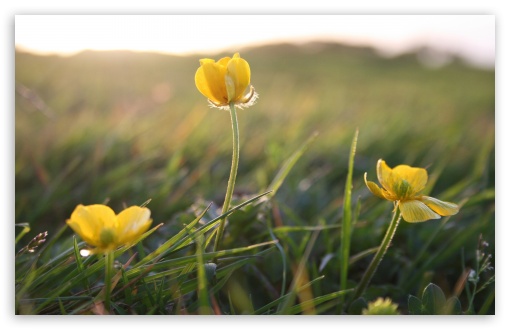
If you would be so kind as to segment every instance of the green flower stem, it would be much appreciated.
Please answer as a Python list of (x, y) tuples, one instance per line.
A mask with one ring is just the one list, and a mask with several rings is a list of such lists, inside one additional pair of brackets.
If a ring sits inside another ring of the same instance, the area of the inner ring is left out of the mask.
[(387, 230), (383, 240), (371, 262), (368, 268), (365, 272), (355, 291), (352, 301), (358, 298), (363, 294), (369, 283), (378, 266), (386, 252), (399, 224), (400, 218), (400, 210), (397, 208), (394, 213), (393, 218)]
[[(234, 189), (238, 166), (239, 160), (239, 134), (237, 118), (236, 110), (234, 104), (235, 103), (230, 103), (230, 109), (232, 126), (233, 138), (233, 150), (231, 170), (226, 193), (225, 199), (222, 210), (222, 214), (226, 213), (229, 209)], [(219, 249), (220, 242), (222, 238), (225, 225), (227, 218), (221, 220), (216, 236), (213, 253)]]
[(105, 253), (105, 304), (105, 308), (109, 314), (110, 311), (111, 301), (111, 290), (112, 280), (114, 268), (114, 251), (110, 251)]

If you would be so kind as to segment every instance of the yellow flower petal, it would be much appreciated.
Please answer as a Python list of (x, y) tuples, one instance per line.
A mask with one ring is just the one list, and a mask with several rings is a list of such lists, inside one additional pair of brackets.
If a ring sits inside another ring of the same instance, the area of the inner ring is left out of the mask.
[(214, 63), (216, 62), (212, 59), (204, 58), (206, 59), (200, 59), (199, 61), (200, 65), (203, 65), (205, 63)]
[(426, 196), (422, 196), (420, 200), (435, 212), (442, 216), (448, 216), (453, 215), (458, 213), (459, 209), (458, 205), (448, 202), (444, 202), (440, 200), (430, 197)]
[(119, 244), (125, 244), (131, 242), (137, 238), (147, 230), (150, 226), (152, 222), (150, 218), (150, 210), (146, 208), (142, 208), (137, 206), (132, 206), (119, 213), (117, 217), (118, 225), (117, 234), (119, 238)]
[(102, 226), (112, 227), (115, 226), (116, 221), (115, 220), (115, 212), (109, 207), (105, 205), (97, 204), (93, 205), (91, 205), (84, 207), (89, 213), (91, 215), (97, 219)]
[(418, 200), (409, 200), (405, 201), (399, 201), (399, 206), (403, 219), (408, 222), (420, 222), (429, 220), (434, 219), (439, 219), (441, 215), (439, 215), (434, 212), (422, 202)]
[(101, 244), (98, 234), (96, 233), (88, 226), (85, 223), (77, 221), (72, 221), (70, 218), (67, 222), (68, 226), (77, 234), (88, 244), (95, 246), (97, 246)]
[(392, 172), (391, 168), (387, 165), (385, 161), (381, 159), (379, 159), (377, 163), (377, 174), (378, 180), (382, 186), (382, 187), (388, 191), (392, 191), (392, 185), (389, 185), (389, 180), (391, 176)]
[(197, 70), (195, 76), (195, 83), (199, 91), (210, 100), (218, 104), (224, 104), (228, 103), (228, 99), (225, 81), (226, 66), (221, 65), (205, 59), (201, 61), (201, 66)]
[(392, 176), (400, 178), (400, 180), (406, 180), (409, 184), (412, 190), (409, 195), (415, 195), (422, 190), (423, 190), (428, 180), (428, 175), (426, 170), (422, 168), (412, 167), (405, 165), (399, 165), (392, 169)]
[(222, 66), (226, 68), (231, 59), (230, 57), (224, 57), (217, 61), (217, 64)]
[(227, 68), (225, 79), (229, 102), (232, 101), (236, 102), (243, 97), (245, 92), (247, 88), (250, 84), (250, 68), (248, 62), (240, 57), (237, 52), (233, 57), (228, 63)]
[(101, 230), (106, 227), (111, 228), (115, 227), (115, 214), (112, 209), (104, 205), (92, 205), (88, 206), (78, 205), (73, 212), (69, 220), (67, 220), (67, 224), (86, 242), (91, 245), (98, 246), (102, 245), (100, 238)]
[(367, 173), (365, 173), (364, 177), (365, 183), (370, 192), (376, 196), (383, 199), (386, 199), (386, 197), (383, 193), (379, 186), (375, 183), (367, 180)]
[(422, 168), (411, 167), (407, 165), (399, 165), (392, 169), (388, 166), (384, 160), (379, 160), (377, 164), (377, 173), (379, 181), (385, 190), (392, 196), (400, 200), (406, 200), (411, 199), (420, 191), (425, 187), (428, 179), (427, 171)]

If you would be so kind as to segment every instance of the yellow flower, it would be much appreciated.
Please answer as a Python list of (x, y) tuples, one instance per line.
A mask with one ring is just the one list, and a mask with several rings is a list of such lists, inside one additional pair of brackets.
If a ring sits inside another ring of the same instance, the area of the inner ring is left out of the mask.
[(392, 169), (386, 164), (384, 160), (380, 159), (377, 164), (377, 175), (382, 188), (375, 183), (367, 180), (367, 173), (365, 173), (365, 182), (369, 190), (375, 195), (381, 198), (395, 202), (401, 213), (404, 220), (408, 222), (420, 222), (432, 219), (438, 219), (442, 216), (448, 216), (456, 214), (460, 208), (456, 204), (442, 201), (431, 197), (420, 195), (419, 192), (423, 190), (428, 180), (428, 175), (426, 170), (422, 168), (417, 168), (406, 165), (399, 165)]
[(228, 57), (224, 57), (216, 62), (212, 59), (200, 59), (200, 66), (197, 70), (195, 76), (195, 83), (199, 91), (209, 100), (210, 104), (215, 107), (228, 109), (230, 102), (241, 108), (251, 106), (258, 96), (254, 89), (250, 84), (250, 68), (248, 62), (240, 57), (239, 53), (235, 53), (232, 58)]
[(67, 223), (85, 242), (97, 248), (91, 252), (98, 253), (113, 251), (120, 246), (133, 242), (149, 228), (152, 222), (149, 209), (136, 206), (132, 206), (124, 210), (117, 215), (114, 212), (110, 207), (103, 205), (92, 205), (86, 206), (78, 204)]
[(398, 305), (392, 302), (393, 301), (389, 298), (382, 299), (380, 296), (377, 300), (368, 303), (368, 308), (362, 310), (362, 315), (400, 315), (397, 309)]

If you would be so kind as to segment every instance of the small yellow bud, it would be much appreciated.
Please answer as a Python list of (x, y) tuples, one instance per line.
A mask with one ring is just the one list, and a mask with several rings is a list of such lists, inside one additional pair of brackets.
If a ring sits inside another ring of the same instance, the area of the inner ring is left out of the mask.
[(368, 303), (368, 309), (363, 309), (362, 314), (365, 315), (400, 315), (397, 309), (398, 305), (393, 303), (390, 298), (384, 298), (379, 297), (377, 300)]

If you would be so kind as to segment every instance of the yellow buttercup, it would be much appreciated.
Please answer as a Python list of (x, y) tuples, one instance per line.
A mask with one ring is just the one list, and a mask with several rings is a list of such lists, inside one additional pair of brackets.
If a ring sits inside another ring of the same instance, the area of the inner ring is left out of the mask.
[[(195, 74), (195, 84), (199, 91), (208, 99), (211, 106), (229, 111), (231, 116), (233, 139), (233, 143), (232, 164), (226, 192), (225, 199), (222, 209), (222, 213), (226, 213), (229, 209), (234, 189), (238, 166), (240, 149), (239, 142), (239, 131), (237, 117), (236, 108), (245, 108), (254, 104), (258, 96), (250, 82), (251, 74), (250, 67), (247, 61), (241, 58), (239, 53), (235, 53), (232, 58), (228, 57), (224, 57), (217, 61), (210, 59), (200, 59), (200, 65)], [(217, 251), (223, 234), (226, 218), (223, 218), (216, 230), (216, 237), (213, 251)]]
[(211, 105), (220, 108), (228, 109), (231, 103), (238, 107), (242, 108), (251, 106), (258, 96), (254, 89), (250, 84), (250, 67), (247, 61), (241, 58), (239, 53), (235, 53), (232, 58), (228, 57), (224, 57), (216, 62), (212, 59), (200, 59), (200, 66), (197, 70), (195, 76), (195, 84), (199, 91), (210, 101)]
[(116, 215), (112, 209), (105, 205), (96, 204), (87, 206), (79, 205), (76, 207), (67, 223), (84, 241), (95, 248), (92, 253), (105, 253), (110, 252), (123, 245), (131, 243), (144, 233), (150, 226), (152, 222), (150, 218), (150, 210), (144, 207), (132, 206), (122, 211)]
[(411, 167), (407, 165), (399, 165), (392, 169), (382, 159), (377, 162), (377, 175), (382, 188), (372, 181), (367, 181), (367, 173), (365, 173), (365, 182), (369, 190), (375, 195), (383, 199), (395, 202), (401, 213), (404, 220), (408, 222), (420, 222), (432, 219), (438, 219), (442, 216), (448, 216), (456, 214), (460, 208), (456, 204), (442, 201), (428, 196), (421, 195), (420, 192), (424, 189), (428, 179), (428, 175), (426, 170), (422, 168)]

